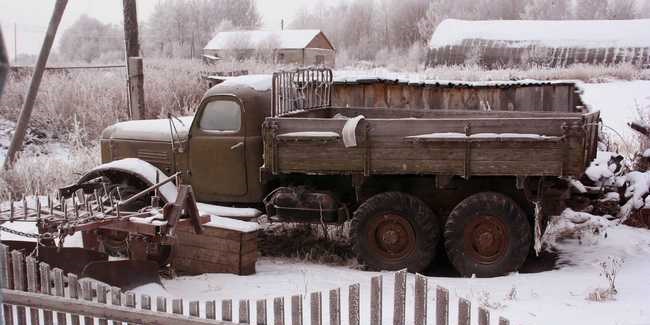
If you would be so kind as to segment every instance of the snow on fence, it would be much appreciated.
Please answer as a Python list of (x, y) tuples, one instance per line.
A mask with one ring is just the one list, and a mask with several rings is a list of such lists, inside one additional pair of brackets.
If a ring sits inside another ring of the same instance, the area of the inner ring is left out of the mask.
[[(202, 309), (199, 301), (189, 301), (189, 311), (184, 310), (185, 302), (181, 299), (171, 299), (141, 294), (139, 301), (133, 292), (121, 292), (120, 288), (107, 286), (94, 280), (79, 279), (73, 274), (64, 275), (62, 270), (37, 261), (19, 251), (9, 251), (7, 246), (0, 244), (0, 296), (2, 300), (1, 318), (6, 325), (43, 324), (97, 324), (106, 325), (110, 322), (115, 325), (125, 323), (132, 324), (187, 325), (220, 324), (224, 325), (233, 324), (233, 300), (221, 300), (221, 320), (217, 319), (217, 301), (205, 301)], [(457, 319), (449, 319), (449, 290), (437, 285), (434, 297), (430, 298), (427, 277), (416, 274), (413, 295), (414, 306), (412, 315), (407, 315), (407, 272), (403, 270), (395, 273), (393, 296), (393, 325), (415, 324), (424, 325), (428, 323), (428, 301), (433, 301), (435, 312), (432, 316), (436, 325), (470, 325), (472, 305), (469, 300), (459, 297)], [(330, 313), (324, 314), (323, 292), (312, 292), (309, 296), (309, 324), (314, 325), (324, 324), (323, 316), (329, 317), (329, 325), (339, 325), (346, 322), (350, 325), (360, 325), (361, 287), (359, 283), (348, 286), (348, 298), (347, 305), (341, 302), (341, 288), (331, 289), (326, 297)], [(238, 324), (252, 324), (251, 302), (255, 304), (255, 324), (303, 325), (303, 295), (294, 295), (288, 300), (289, 314), (285, 315), (285, 297), (277, 297), (269, 301), (265, 299), (253, 300), (238, 300), (237, 305)], [(371, 277), (369, 321), (371, 325), (381, 325), (386, 311), (382, 310), (383, 290), (383, 276)], [(476, 312), (478, 325), (490, 325), (490, 310), (480, 306)], [(509, 320), (499, 316), (498, 325), (510, 325)], [(168, 300), (171, 300), (171, 314), (168, 309)], [(341, 306), (348, 306), (347, 310), (342, 310)]]

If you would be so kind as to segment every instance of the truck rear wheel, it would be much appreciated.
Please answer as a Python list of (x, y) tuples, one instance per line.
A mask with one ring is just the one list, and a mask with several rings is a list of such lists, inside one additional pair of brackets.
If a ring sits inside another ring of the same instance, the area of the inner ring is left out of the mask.
[(459, 203), (451, 212), (445, 225), (445, 246), (447, 254), (451, 262), (460, 274), (467, 277), (474, 275), (481, 277), (489, 277), (502, 275), (517, 270), (526, 259), (530, 249), (531, 241), (531, 230), (529, 221), (523, 210), (510, 198), (502, 194), (493, 192), (482, 192), (468, 197)]
[(374, 270), (395, 270), (406, 268), (411, 272), (419, 272), (425, 269), (433, 260), (440, 230), (438, 219), (430, 208), (418, 198), (404, 193), (396, 192), (387, 192), (373, 196), (365, 202), (355, 211), (351, 226), (353, 250), (361, 263)]

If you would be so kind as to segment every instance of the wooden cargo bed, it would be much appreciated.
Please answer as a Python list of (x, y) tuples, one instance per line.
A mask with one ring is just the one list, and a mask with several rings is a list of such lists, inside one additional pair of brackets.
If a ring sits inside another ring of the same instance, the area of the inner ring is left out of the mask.
[[(473, 176), (581, 176), (589, 162), (595, 157), (597, 140), (599, 112), (588, 113), (503, 111), (494, 112), (404, 109), (327, 107), (291, 113), (267, 119), (263, 126), (265, 169), (274, 174), (305, 173), (316, 174), (415, 174)], [(352, 118), (359, 115), (365, 116), (353, 130), (357, 145), (346, 148), (343, 132), (345, 124)]]

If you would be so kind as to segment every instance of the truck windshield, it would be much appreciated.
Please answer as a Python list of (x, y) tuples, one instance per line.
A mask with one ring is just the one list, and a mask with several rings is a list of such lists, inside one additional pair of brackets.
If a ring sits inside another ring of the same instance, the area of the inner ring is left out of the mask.
[(239, 104), (236, 102), (228, 100), (215, 100), (206, 104), (206, 106), (201, 117), (200, 123), (199, 125), (202, 130), (215, 131), (239, 131), (241, 124), (241, 112)]

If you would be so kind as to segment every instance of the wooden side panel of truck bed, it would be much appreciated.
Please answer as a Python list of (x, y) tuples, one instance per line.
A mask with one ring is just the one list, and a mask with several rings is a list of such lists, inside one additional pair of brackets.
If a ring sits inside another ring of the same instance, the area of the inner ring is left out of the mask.
[[(282, 117), (268, 118), (265, 123), (263, 133), (265, 144), (265, 167), (275, 174), (303, 173), (308, 174), (416, 174), (474, 176), (577, 176), (582, 175), (587, 165), (595, 156), (595, 147), (597, 143), (598, 112), (586, 114), (550, 114), (546, 117), (532, 117), (514, 113), (506, 116), (479, 112), (464, 115), (451, 114), (447, 117), (429, 118), (368, 118), (361, 121), (356, 129), (357, 146), (346, 148), (342, 139), (342, 131), (347, 119), (303, 117)], [(346, 111), (342, 107), (336, 111)]]

